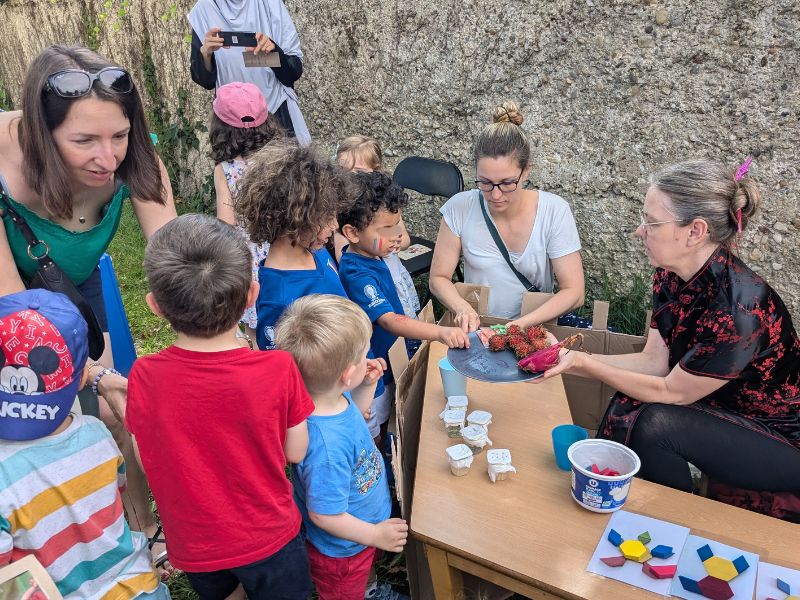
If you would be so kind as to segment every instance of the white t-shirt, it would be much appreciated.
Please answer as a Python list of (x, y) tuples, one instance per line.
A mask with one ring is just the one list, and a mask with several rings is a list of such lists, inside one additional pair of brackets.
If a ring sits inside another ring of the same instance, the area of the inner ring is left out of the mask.
[[(485, 223), (479, 202), (479, 190), (470, 190), (454, 195), (439, 209), (450, 230), (461, 239), (465, 282), (490, 286), (489, 315), (512, 319), (520, 317), (522, 295), (526, 290), (506, 262), (496, 245)], [(531, 234), (524, 251), (520, 254), (510, 252), (511, 260), (517, 270), (521, 273), (542, 292), (553, 292), (553, 275), (550, 261), (580, 250), (581, 246), (576, 225), (568, 204), (562, 197), (543, 191), (539, 191), (538, 209)]]

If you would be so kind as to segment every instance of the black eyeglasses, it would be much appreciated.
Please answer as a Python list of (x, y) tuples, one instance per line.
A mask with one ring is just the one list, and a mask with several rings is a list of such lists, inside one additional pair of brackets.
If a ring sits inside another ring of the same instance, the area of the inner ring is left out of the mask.
[(133, 87), (133, 82), (128, 72), (120, 67), (106, 67), (94, 73), (76, 69), (70, 69), (56, 72), (48, 77), (45, 91), (54, 93), (58, 96), (64, 98), (74, 98), (84, 96), (90, 93), (95, 82), (99, 81), (108, 89), (124, 94), (132, 93)]
[(481, 191), (487, 193), (491, 193), (495, 187), (499, 188), (502, 193), (509, 193), (516, 190), (521, 179), (524, 169), (520, 173), (519, 177), (514, 181), (505, 181), (498, 183), (493, 183), (489, 181), (478, 179), (474, 180), (476, 187)]

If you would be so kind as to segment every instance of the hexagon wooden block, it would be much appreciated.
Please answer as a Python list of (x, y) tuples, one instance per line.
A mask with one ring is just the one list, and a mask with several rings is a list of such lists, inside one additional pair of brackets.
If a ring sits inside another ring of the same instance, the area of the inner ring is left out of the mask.
[(713, 556), (702, 562), (708, 574), (713, 577), (727, 582), (735, 578), (739, 573), (733, 562), (725, 558), (717, 556)]
[(697, 583), (702, 595), (712, 600), (726, 600), (733, 598), (734, 594), (728, 582), (709, 575), (697, 582)]
[(652, 565), (646, 561), (643, 565), (642, 571), (647, 575), (655, 579), (669, 579), (675, 576), (677, 565)]
[(650, 550), (651, 553), (654, 557), (664, 559), (668, 558), (674, 554), (672, 547), (664, 545), (658, 545)]
[(611, 567), (620, 567), (624, 565), (628, 560), (623, 556), (615, 556), (613, 557), (599, 558), (603, 563)]
[(644, 562), (652, 557), (650, 553), (643, 543), (638, 540), (626, 540), (620, 544), (619, 549), (625, 558), (638, 562)]

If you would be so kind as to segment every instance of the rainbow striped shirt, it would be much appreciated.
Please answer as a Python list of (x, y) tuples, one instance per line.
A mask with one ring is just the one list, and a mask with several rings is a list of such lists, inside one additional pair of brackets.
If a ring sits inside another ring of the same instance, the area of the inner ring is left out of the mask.
[(56, 435), (25, 442), (0, 441), (0, 566), (32, 553), (47, 570), (65, 599), (92, 598), (107, 600), (126, 600), (156, 589), (158, 582), (143, 533), (130, 531), (124, 517), (120, 492), (125, 486), (125, 466), (121, 455), (109, 431), (99, 420), (91, 416), (73, 415), (73, 420), (66, 430)]

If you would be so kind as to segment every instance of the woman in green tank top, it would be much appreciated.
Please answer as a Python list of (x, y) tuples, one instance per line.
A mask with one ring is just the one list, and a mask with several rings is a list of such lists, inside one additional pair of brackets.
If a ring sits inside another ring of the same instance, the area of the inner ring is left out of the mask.
[[(46, 243), (51, 257), (79, 287), (107, 332), (98, 265), (119, 224), (123, 200), (130, 198), (142, 230), (148, 239), (159, 227), (176, 216), (169, 180), (152, 144), (139, 95), (128, 72), (84, 47), (51, 46), (43, 51), (29, 66), (22, 92), (22, 111), (0, 113), (0, 181), (13, 207), (23, 216), (39, 239)], [(106, 332), (106, 351), (96, 365), (90, 366), (89, 383), (99, 377), (100, 417), (113, 433), (127, 463), (127, 489), (125, 507), (132, 527), (152, 535), (156, 526), (149, 504), (146, 481), (134, 455), (131, 438), (122, 425), (127, 392), (127, 379), (103, 369), (113, 366), (110, 341)], [(38, 266), (29, 256), (27, 243), (0, 203), (3, 224), (0, 228), (0, 295), (21, 291)]]

